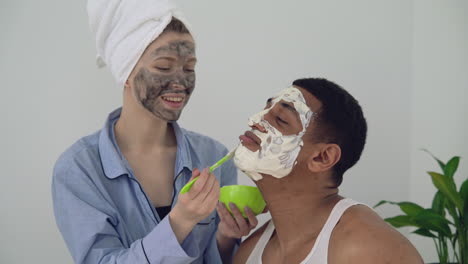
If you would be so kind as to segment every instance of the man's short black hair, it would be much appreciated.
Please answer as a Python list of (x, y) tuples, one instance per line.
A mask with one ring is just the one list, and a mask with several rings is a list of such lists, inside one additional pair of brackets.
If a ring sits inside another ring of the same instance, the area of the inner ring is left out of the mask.
[(293, 81), (293, 85), (303, 88), (309, 92), (321, 102), (322, 106), (314, 118), (317, 125), (317, 129), (313, 134), (313, 142), (333, 143), (339, 145), (341, 149), (341, 158), (333, 168), (335, 181), (338, 187), (341, 183), (344, 172), (353, 166), (360, 158), (365, 144), (367, 131), (367, 124), (362, 111), (361, 107), (356, 99), (340, 86), (332, 82), (322, 78), (306, 78)]

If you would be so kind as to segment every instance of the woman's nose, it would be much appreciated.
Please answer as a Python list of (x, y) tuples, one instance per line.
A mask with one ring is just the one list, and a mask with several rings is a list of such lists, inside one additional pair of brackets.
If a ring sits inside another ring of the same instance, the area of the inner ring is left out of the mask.
[(177, 81), (173, 81), (171, 84), (171, 88), (175, 90), (184, 90), (185, 88), (185, 86), (179, 83), (181, 82)]

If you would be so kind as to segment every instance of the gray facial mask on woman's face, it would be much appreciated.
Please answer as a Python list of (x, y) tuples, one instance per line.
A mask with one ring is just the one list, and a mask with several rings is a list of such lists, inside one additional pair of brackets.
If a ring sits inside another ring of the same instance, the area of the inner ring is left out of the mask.
[[(150, 71), (148, 68), (144, 67), (139, 70), (134, 79), (135, 95), (137, 99), (141, 104), (146, 109), (157, 117), (167, 121), (175, 121), (179, 118), (183, 108), (177, 110), (173, 109), (167, 109), (163, 104), (161, 97), (162, 95), (172, 93), (170, 94), (184, 93), (184, 106), (186, 105), (195, 86), (195, 73), (193, 72), (185, 71), (181, 68), (168, 74), (161, 73)], [(187, 41), (174, 41), (165, 46), (158, 48), (155, 52), (161, 54), (165, 52), (178, 57), (182, 60), (195, 54), (194, 43)], [(171, 88), (174, 83), (184, 87), (184, 90)]]

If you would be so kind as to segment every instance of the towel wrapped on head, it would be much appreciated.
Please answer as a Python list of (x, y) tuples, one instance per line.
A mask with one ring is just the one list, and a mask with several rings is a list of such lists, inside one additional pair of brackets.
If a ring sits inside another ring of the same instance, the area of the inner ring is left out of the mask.
[(130, 74), (148, 45), (149, 45), (159, 36), (174, 17), (180, 20), (188, 27), (188, 25), (181, 14), (169, 0), (88, 0), (87, 7), (90, 27), (96, 36), (97, 60), (98, 66), (103, 67), (107, 65), (117, 82), (118, 86), (122, 88)]

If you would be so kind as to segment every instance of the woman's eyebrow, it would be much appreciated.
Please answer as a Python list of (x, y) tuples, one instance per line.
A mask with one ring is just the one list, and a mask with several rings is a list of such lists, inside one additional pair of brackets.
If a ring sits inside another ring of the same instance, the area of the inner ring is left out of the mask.
[(162, 57), (157, 57), (153, 59), (156, 60), (164, 59), (172, 61), (177, 60), (173, 57), (169, 56), (160, 56)]

